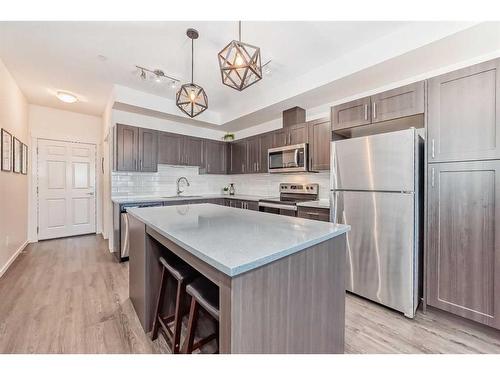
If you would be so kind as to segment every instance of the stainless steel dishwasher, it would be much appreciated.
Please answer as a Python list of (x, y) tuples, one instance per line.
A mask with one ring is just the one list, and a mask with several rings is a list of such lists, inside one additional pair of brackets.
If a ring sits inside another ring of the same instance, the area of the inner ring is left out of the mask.
[(129, 254), (129, 219), (127, 209), (132, 208), (152, 207), (164, 205), (160, 202), (149, 202), (147, 203), (129, 203), (120, 205), (120, 248), (119, 246), (120, 251), (116, 254), (118, 259), (120, 262), (128, 260)]

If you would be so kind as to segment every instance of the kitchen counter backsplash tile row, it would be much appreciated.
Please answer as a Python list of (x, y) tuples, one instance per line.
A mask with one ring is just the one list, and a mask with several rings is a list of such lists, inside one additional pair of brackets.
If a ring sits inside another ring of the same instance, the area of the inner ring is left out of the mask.
[(329, 172), (301, 174), (255, 174), (233, 175), (200, 175), (197, 167), (172, 166), (168, 165), (158, 165), (158, 173), (112, 172), (112, 197), (133, 195), (138, 196), (165, 196), (176, 195), (176, 180), (182, 176), (187, 177), (190, 183), (189, 187), (182, 185), (185, 195), (220, 194), (224, 186), (234, 182), (237, 194), (244, 194), (262, 196), (279, 196), (279, 184), (283, 182), (300, 183), (318, 183), (320, 187), (319, 194), (319, 199), (329, 199)]

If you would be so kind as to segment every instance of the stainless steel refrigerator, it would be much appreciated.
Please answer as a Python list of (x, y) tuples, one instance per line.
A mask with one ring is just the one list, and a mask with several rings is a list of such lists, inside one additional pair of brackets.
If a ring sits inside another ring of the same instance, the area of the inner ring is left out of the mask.
[(332, 221), (351, 225), (351, 230), (347, 235), (347, 259), (346, 286), (349, 291), (404, 313), (408, 317), (413, 318), (419, 301), (422, 231), (423, 165), (423, 140), (418, 131), (413, 128), (394, 132), (347, 139), (331, 142), (331, 209)]

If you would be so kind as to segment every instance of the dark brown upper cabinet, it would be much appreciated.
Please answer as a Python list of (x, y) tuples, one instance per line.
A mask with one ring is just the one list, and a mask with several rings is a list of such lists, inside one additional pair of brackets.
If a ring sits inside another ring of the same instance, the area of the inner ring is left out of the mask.
[(257, 135), (246, 140), (247, 144), (246, 146), (247, 152), (246, 173), (258, 173), (260, 169), (260, 139)]
[(371, 96), (371, 117), (373, 123), (396, 119), (398, 118), (410, 116), (424, 112), (425, 86), (424, 80), (415, 83), (387, 91)]
[(228, 144), (224, 142), (212, 140), (203, 140), (204, 167), (199, 172), (209, 174), (227, 174), (227, 150)]
[(279, 147), (304, 143), (307, 143), (308, 139), (308, 132), (307, 123), (298, 124), (290, 126), (274, 131), (274, 136), (273, 147)]
[(229, 169), (229, 173), (234, 174), (240, 174), (246, 172), (246, 168), (247, 160), (246, 162), (247, 152), (246, 147), (248, 142), (240, 140), (238, 141), (231, 142), (230, 147), (230, 160), (231, 160)]
[(427, 280), (427, 304), (499, 329), (500, 325), (500, 161), (496, 160), (483, 161), (442, 163), (428, 164), (428, 220), (426, 276)]
[(116, 124), (116, 130), (115, 149), (114, 151), (116, 159), (116, 171), (138, 171), (138, 158), (139, 136), (139, 130), (137, 127), (120, 124)]
[(273, 144), (274, 136), (273, 132), (270, 132), (259, 135), (260, 145), (260, 152), (259, 171), (257, 172), (263, 173), (267, 173), (268, 171), (268, 149), (273, 148)]
[(194, 166), (202, 166), (204, 162), (203, 153), (202, 154), (203, 146), (203, 139), (194, 137), (184, 136), (183, 141), (181, 145), (181, 165)]
[(332, 107), (331, 117), (333, 125), (333, 129), (337, 130), (370, 124), (371, 122), (371, 102), (370, 97), (367, 97)]
[(315, 171), (330, 170), (330, 152), (331, 130), (330, 118), (323, 118), (308, 123), (309, 135), (309, 171)]
[(158, 164), (181, 165), (181, 146), (183, 142), (182, 135), (163, 132), (159, 132), (158, 137)]
[(120, 124), (116, 124), (116, 131), (115, 152), (116, 162), (116, 171), (149, 172), (156, 172), (158, 161), (158, 143), (157, 132), (154, 130)]
[(466, 160), (495, 159), (500, 158), (500, 58), (452, 72), (428, 80), (428, 162), (442, 162)]
[(142, 172), (157, 172), (158, 168), (158, 135), (156, 130), (147, 129), (143, 128), (139, 128), (139, 170)]
[(378, 94), (335, 106), (331, 109), (331, 117), (333, 130), (339, 130), (386, 121), (418, 114), (425, 112), (425, 82), (421, 81), (401, 87), (383, 92)]

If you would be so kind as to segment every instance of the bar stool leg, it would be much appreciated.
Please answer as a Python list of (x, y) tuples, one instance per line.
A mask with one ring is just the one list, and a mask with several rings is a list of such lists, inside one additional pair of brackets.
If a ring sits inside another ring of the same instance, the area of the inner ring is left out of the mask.
[(184, 354), (191, 354), (193, 350), (194, 336), (198, 318), (199, 306), (195, 299), (196, 298), (191, 298), (191, 301), (189, 317), (187, 331), (187, 335), (185, 340), (184, 349)]
[(179, 353), (180, 349), (180, 339), (182, 323), (182, 314), (184, 298), (186, 286), (184, 282), (179, 281), (177, 286), (177, 290), (176, 301), (174, 322), (175, 322), (173, 333), (172, 352), (175, 354)]
[(158, 336), (159, 324), (158, 320), (158, 316), (164, 300), (164, 292), (166, 285), (167, 277), (165, 268), (162, 269), (162, 270), (160, 286), (159, 293), (157, 298), (157, 302), (154, 316), (154, 320), (151, 339), (154, 341)]

